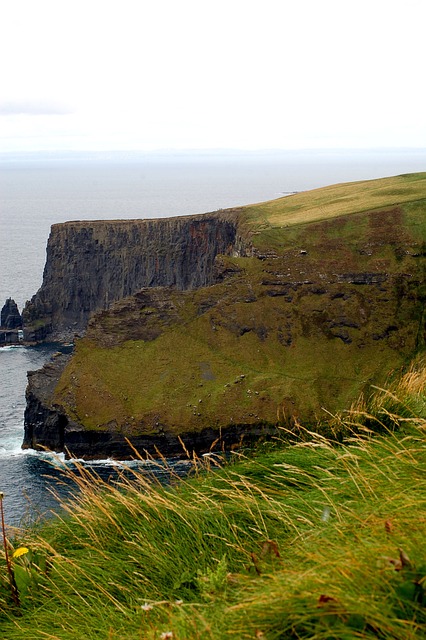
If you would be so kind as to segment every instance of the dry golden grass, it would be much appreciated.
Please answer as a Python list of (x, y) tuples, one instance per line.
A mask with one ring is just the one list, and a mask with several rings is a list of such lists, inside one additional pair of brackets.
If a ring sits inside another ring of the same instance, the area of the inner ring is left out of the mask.
[[(417, 640), (426, 634), (426, 520), (423, 514), (426, 497), (425, 418), (413, 411), (411, 420), (401, 419), (398, 431), (375, 437), (367, 428), (352, 434), (352, 415), (346, 423), (346, 439), (341, 445), (300, 426), (291, 446), (280, 440), (250, 454), (235, 454), (231, 463), (211, 474), (201, 459), (192, 460), (194, 477), (181, 482), (174, 478), (170, 487), (152, 486), (138, 470), (120, 477), (117, 483), (107, 484), (78, 464), (73, 475), (80, 491), (74, 500), (63, 505), (66, 513), (58, 521), (46, 523), (40, 531), (20, 533), (17, 542), (45, 557), (44, 569), (33, 564), (34, 578), (18, 612), (11, 608), (4, 582), (0, 582), (0, 613), (3, 636), (9, 640), (43, 639), (136, 640), (192, 640), (237, 638), (241, 640), (350, 640), (354, 639)], [(424, 361), (419, 360), (388, 391), (394, 398), (397, 392), (408, 393), (401, 406), (425, 391)], [(25, 568), (23, 556), (15, 561)]]
[(292, 195), (275, 200), (247, 207), (244, 214), (251, 221), (274, 227), (298, 225), (333, 218), (338, 216), (372, 210), (412, 201), (426, 198), (426, 173), (420, 173), (373, 180), (338, 184)]

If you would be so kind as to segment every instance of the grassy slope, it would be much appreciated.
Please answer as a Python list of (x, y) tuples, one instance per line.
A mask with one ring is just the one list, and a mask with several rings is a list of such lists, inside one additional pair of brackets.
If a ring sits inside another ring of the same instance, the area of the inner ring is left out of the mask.
[(263, 231), (270, 228), (277, 229), (325, 220), (329, 220), (343, 215), (371, 211), (390, 206), (425, 199), (426, 195), (426, 173), (415, 173), (388, 178), (339, 184), (301, 193), (245, 208), (249, 224), (256, 228), (256, 233), (260, 238), (254, 240), (257, 245), (264, 242)]
[[(237, 423), (282, 422), (292, 414), (312, 421), (323, 414), (322, 407), (333, 412), (344, 407), (373, 382), (380, 381), (389, 370), (400, 366), (419, 344), (424, 303), (419, 282), (425, 277), (420, 257), (414, 257), (426, 239), (426, 173), (380, 180), (337, 185), (242, 209), (240, 226), (259, 251), (275, 251), (277, 255), (261, 260), (246, 258), (226, 259), (225, 266), (235, 274), (221, 284), (193, 292), (161, 292), (162, 297), (132, 308), (126, 303), (101, 316), (78, 345), (75, 357), (63, 376), (54, 399), (88, 429), (114, 422), (127, 433), (155, 432), (157, 424), (176, 431)], [(336, 273), (362, 273), (413, 274), (411, 279), (375, 286), (336, 282)], [(160, 334), (153, 341), (152, 331)]]
[[(32, 585), (22, 594), (20, 615), (13, 609), (4, 571), (0, 586), (0, 630), (7, 640), (41, 639), (84, 640), (223, 639), (227, 638), (276, 640), (280, 639), (345, 640), (360, 638), (406, 640), (425, 637), (426, 631), (426, 450), (425, 445), (426, 411), (426, 364), (423, 358), (385, 393), (377, 393), (369, 407), (360, 406), (337, 425), (347, 437), (346, 443), (335, 445), (302, 429), (294, 447), (278, 439), (249, 457), (239, 454), (224, 469), (205, 474), (200, 461), (194, 463), (195, 478), (163, 488), (150, 485), (137, 473), (130, 484), (124, 477), (121, 486), (107, 486), (85, 473), (77, 479), (82, 491), (62, 521), (45, 524), (40, 531), (24, 531), (15, 538), (14, 545), (24, 544), (31, 552), (13, 561), (16, 574), (21, 576), (32, 569)], [(374, 437), (364, 425), (380, 429), (397, 426), (397, 431)], [(354, 427), (359, 434), (349, 436)]]

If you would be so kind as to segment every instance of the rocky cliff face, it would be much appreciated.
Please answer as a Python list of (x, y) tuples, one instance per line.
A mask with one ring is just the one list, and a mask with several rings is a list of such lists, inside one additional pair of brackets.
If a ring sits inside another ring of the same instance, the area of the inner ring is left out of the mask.
[(213, 265), (216, 255), (237, 253), (245, 250), (237, 236), (237, 211), (228, 211), (196, 216), (151, 220), (72, 222), (52, 226), (47, 248), (47, 257), (42, 286), (25, 308), (23, 314), (25, 326), (39, 328), (45, 326), (59, 336), (69, 335), (84, 330), (91, 312), (107, 308), (114, 302), (134, 293), (144, 287), (173, 286), (180, 290), (197, 288), (211, 284), (214, 279)]
[(36, 448), (38, 443), (46, 443), (47, 448), (54, 451), (64, 451), (64, 430), (69, 421), (57, 405), (50, 406), (49, 399), (53, 394), (64, 367), (70, 359), (70, 355), (58, 354), (40, 370), (27, 372), (28, 382), (26, 393), (26, 400), (27, 404), (24, 417), (24, 421), (26, 425), (23, 448)]

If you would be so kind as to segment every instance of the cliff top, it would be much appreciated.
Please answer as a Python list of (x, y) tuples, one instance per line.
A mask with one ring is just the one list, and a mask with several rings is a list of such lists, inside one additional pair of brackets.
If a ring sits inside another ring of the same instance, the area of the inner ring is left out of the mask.
[(288, 234), (288, 227), (303, 225), (382, 208), (426, 199), (426, 172), (371, 180), (337, 184), (280, 198), (275, 200), (248, 206), (244, 208), (242, 217), (255, 245), (266, 249), (272, 242), (272, 231), (276, 239), (273, 243), (286, 241), (282, 229)]
[(52, 224), (52, 229), (71, 228), (104, 227), (108, 226), (119, 227), (128, 227), (136, 224), (147, 225), (162, 223), (166, 224), (169, 223), (173, 224), (177, 221), (200, 221), (212, 217), (216, 219), (233, 219), (245, 207), (235, 207), (227, 209), (222, 209), (215, 211), (196, 214), (192, 214), (177, 216), (170, 216), (154, 218), (139, 218), (117, 219), (79, 220), (71, 220), (64, 222)]

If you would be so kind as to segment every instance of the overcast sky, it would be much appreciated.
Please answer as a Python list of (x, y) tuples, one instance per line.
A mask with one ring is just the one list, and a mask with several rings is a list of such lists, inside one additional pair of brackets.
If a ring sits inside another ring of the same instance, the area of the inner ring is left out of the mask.
[(4, 151), (217, 148), (259, 149), (263, 148), (406, 147), (426, 147), (426, 121), (425, 46), (426, 0), (147, 0), (0, 0), (0, 149)]

